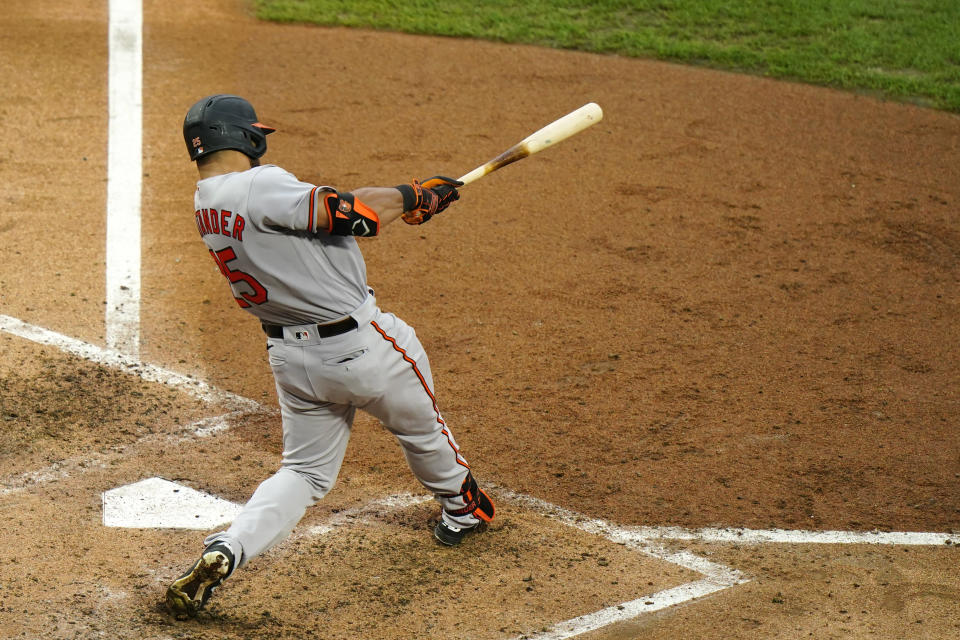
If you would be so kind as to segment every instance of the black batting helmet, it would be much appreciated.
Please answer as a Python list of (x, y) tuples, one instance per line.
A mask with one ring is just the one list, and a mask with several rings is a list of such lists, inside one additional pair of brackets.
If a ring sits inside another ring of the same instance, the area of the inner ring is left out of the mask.
[(206, 97), (194, 104), (187, 113), (183, 125), (183, 133), (188, 152), (192, 161), (216, 151), (231, 149), (240, 151), (252, 158), (260, 158), (267, 150), (266, 135), (276, 130), (259, 122), (253, 106), (245, 99), (235, 95), (221, 94)]

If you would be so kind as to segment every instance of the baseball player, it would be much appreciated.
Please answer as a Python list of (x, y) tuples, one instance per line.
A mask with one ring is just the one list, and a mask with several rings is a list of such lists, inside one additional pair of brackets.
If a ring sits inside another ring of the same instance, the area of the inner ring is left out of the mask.
[(397, 217), (414, 226), (428, 221), (458, 199), (460, 182), (440, 176), (395, 187), (363, 187), (349, 192), (303, 182), (277, 165), (259, 164), (272, 128), (260, 123), (251, 103), (235, 95), (214, 95), (198, 101), (187, 112), (182, 129), (191, 161), (196, 161), (200, 177), (195, 195), (195, 221), (199, 233), (229, 285), (238, 305), (261, 321), (281, 409), (283, 437), (282, 468), (260, 485), (228, 529), (205, 538), (205, 550), (191, 568), (167, 588), (166, 603), (178, 617), (197, 615), (215, 589), (238, 568), (286, 538), (310, 506), (332, 489), (339, 472), (357, 408), (374, 415), (397, 437), (413, 474), (441, 503), (441, 516), (433, 531), (437, 541), (453, 546), (494, 517), (494, 505), (477, 483), (437, 405), (428, 358), (413, 329), (393, 314), (381, 312), (367, 283), (365, 264), (354, 236), (374, 236)]

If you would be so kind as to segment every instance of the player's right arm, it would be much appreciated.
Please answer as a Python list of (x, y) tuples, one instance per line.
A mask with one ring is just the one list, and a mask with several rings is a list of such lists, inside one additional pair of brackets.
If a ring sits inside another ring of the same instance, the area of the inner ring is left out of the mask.
[(417, 180), (395, 187), (361, 187), (349, 192), (342, 192), (330, 186), (315, 186), (298, 180), (291, 174), (273, 165), (262, 169), (255, 178), (259, 187), (251, 190), (250, 210), (260, 212), (265, 225), (332, 235), (376, 236), (381, 227), (401, 217), (409, 224), (421, 224), (445, 209), (460, 196), (455, 187), (461, 184), (454, 180), (437, 176), (422, 184)]
[[(350, 195), (369, 209), (375, 212), (379, 219), (380, 228), (401, 217), (409, 224), (421, 224), (427, 221), (433, 216), (445, 210), (451, 203), (460, 198), (456, 187), (462, 184), (458, 181), (440, 176), (435, 176), (424, 183), (414, 180), (410, 183), (393, 187), (363, 187), (353, 190)], [(327, 209), (328, 217), (331, 211)]]
[(350, 192), (354, 197), (376, 212), (379, 218), (381, 228), (395, 220), (403, 214), (403, 197), (398, 189), (391, 187), (360, 187)]

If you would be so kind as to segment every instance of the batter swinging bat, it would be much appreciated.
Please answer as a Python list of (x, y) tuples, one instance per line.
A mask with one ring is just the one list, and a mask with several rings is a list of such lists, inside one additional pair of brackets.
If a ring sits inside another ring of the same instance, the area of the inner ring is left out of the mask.
[(556, 120), (530, 135), (495, 158), (469, 172), (458, 179), (465, 185), (475, 181), (482, 177), (507, 165), (539, 152), (578, 133), (601, 120), (603, 115), (600, 106), (594, 103), (589, 103), (576, 110)]

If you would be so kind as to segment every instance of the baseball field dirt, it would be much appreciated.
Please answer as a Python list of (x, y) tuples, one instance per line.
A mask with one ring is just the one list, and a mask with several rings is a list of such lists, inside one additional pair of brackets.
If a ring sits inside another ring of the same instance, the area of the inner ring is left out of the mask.
[[(0, 115), (7, 124), (0, 186), (0, 638), (447, 638), (931, 638), (960, 637), (960, 440), (956, 433), (960, 404), (960, 119), (957, 115), (828, 89), (650, 61), (466, 40), (257, 22), (240, 0), (146, 1), (143, 8), (143, 155), (139, 358), (117, 364), (80, 356), (64, 344), (106, 345), (105, 306), (108, 91), (108, 2), (38, 0), (5, 6), (0, 41)], [(423, 498), (390, 434), (361, 414), (337, 485), (287, 540), (234, 574), (198, 618), (178, 622), (163, 609), (164, 588), (196, 558), (207, 530), (104, 527), (102, 493), (155, 476), (240, 504), (280, 464), (280, 422), (261, 329), (236, 303), (198, 236), (191, 207), (196, 174), (180, 137), (184, 113), (200, 96), (241, 93), (274, 128), (268, 156), (306, 181), (351, 188), (465, 173), (555, 118), (591, 101), (604, 107), (603, 121), (569, 140), (467, 186), (456, 206), (422, 227), (395, 224), (361, 245), (379, 304), (414, 325), (431, 359), (438, 403), (480, 482), (490, 487), (499, 511), (487, 532), (449, 550), (434, 543), (429, 529), (439, 507)], [(172, 372), (224, 392), (213, 399), (145, 375), (146, 369)]]

